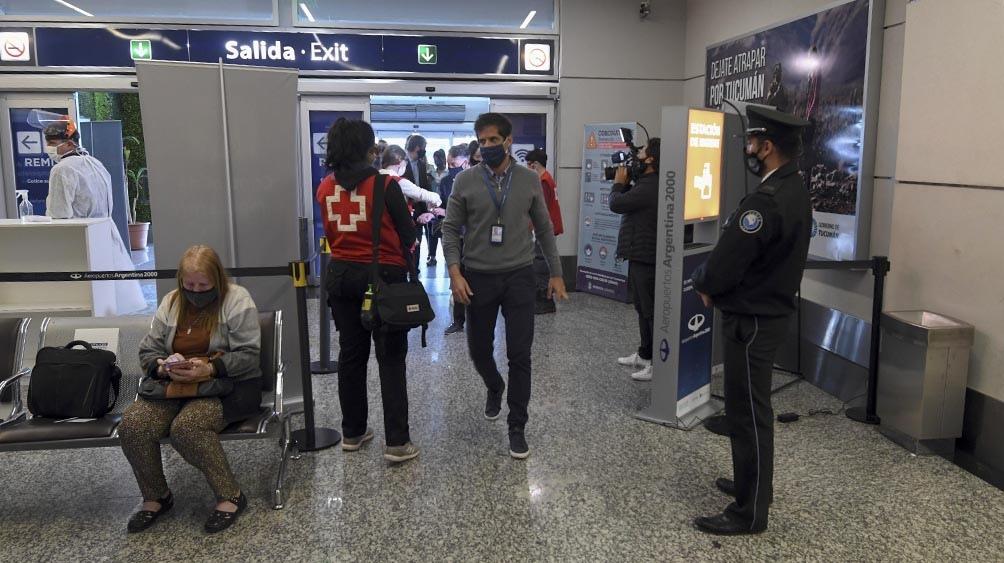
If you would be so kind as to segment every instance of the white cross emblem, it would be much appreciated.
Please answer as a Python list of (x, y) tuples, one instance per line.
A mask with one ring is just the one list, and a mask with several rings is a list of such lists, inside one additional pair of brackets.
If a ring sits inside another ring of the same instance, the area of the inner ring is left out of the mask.
[[(326, 197), (326, 210), (329, 222), (334, 223), (338, 232), (358, 232), (358, 222), (366, 220), (367, 216), (366, 201), (366, 196), (353, 192), (349, 192), (339, 185), (335, 185), (334, 195)], [(352, 212), (352, 204), (358, 204), (358, 212)], [(343, 199), (342, 194), (348, 194), (348, 200)]]

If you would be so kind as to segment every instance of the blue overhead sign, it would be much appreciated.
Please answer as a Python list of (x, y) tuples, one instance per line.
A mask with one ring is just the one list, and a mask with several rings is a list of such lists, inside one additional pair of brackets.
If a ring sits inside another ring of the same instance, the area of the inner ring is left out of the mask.
[(36, 60), (22, 62), (17, 66), (72, 68), (76, 70), (124, 68), (133, 68), (136, 60), (156, 60), (238, 64), (298, 69), (304, 74), (334, 72), (350, 74), (385, 73), (411, 73), (465, 75), (547, 76), (556, 77), (554, 40), (519, 38), (508, 39), (458, 36), (406, 36), (359, 34), (202, 29), (191, 30), (40, 27), (34, 29)]

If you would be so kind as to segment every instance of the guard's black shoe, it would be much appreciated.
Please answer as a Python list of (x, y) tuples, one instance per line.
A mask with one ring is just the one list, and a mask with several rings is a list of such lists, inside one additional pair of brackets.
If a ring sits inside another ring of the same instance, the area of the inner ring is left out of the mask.
[(489, 420), (497, 420), (501, 413), (501, 407), (504, 390), (504, 386), (502, 389), (496, 392), (489, 390), (487, 394), (485, 410), (485, 418)]
[(454, 322), (445, 330), (445, 334), (448, 335), (458, 333), (464, 331), (464, 323), (460, 322)]
[(705, 422), (704, 425), (707, 430), (717, 435), (728, 437), (730, 435), (728, 422), (725, 415), (719, 415), (708, 418)]
[(229, 499), (221, 498), (217, 500), (228, 500), (237, 506), (236, 512), (227, 512), (216, 509), (206, 522), (204, 528), (206, 532), (211, 534), (223, 531), (232, 526), (239, 516), (244, 512), (247, 507), (248, 502), (246, 496), (241, 492), (238, 497)]
[(143, 531), (152, 526), (161, 516), (170, 511), (174, 503), (173, 494), (169, 492), (167, 496), (157, 501), (161, 505), (159, 510), (155, 511), (149, 511), (141, 510), (132, 515), (128, 521), (127, 528), (129, 533), (135, 533)]
[(758, 526), (755, 527), (748, 523), (739, 521), (736, 517), (726, 511), (718, 515), (707, 517), (699, 517), (694, 520), (694, 524), (700, 531), (711, 534), (718, 535), (749, 535), (763, 533), (766, 529), (766, 525)]
[(734, 497), (736, 496), (736, 489), (734, 481), (730, 479), (724, 478), (719, 478), (715, 480), (715, 485), (720, 491), (729, 496)]
[(510, 453), (511, 457), (518, 459), (526, 459), (529, 455), (529, 448), (525, 438), (524, 428), (514, 427), (509, 429)]

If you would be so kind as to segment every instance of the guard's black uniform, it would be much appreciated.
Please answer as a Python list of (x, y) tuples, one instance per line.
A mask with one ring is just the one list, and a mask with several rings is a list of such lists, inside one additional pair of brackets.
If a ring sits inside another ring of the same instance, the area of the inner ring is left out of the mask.
[(777, 350), (788, 333), (791, 315), (796, 309), (795, 295), (799, 287), (808, 253), (811, 223), (811, 207), (808, 193), (796, 163), (792, 161), (780, 167), (761, 183), (756, 192), (746, 197), (729, 219), (718, 244), (705, 264), (695, 275), (695, 288), (710, 297), (722, 312), (723, 325), (726, 414), (730, 427), (736, 499), (726, 510), (740, 522), (749, 523), (751, 531), (761, 531), (767, 526), (768, 507), (772, 499), (773, 451), (773, 413), (770, 400), (773, 364)]

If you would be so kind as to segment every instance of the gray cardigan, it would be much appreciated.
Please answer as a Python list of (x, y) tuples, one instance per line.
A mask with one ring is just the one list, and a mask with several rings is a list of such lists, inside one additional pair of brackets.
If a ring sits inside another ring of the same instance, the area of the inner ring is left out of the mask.
[[(257, 309), (248, 291), (241, 286), (231, 283), (220, 313), (217, 326), (210, 338), (210, 351), (223, 351), (224, 355), (213, 362), (218, 377), (226, 377), (238, 382), (262, 377), (260, 368), (261, 336)], [(154, 316), (149, 333), (144, 337), (139, 346), (140, 361), (145, 373), (152, 376), (157, 372), (157, 360), (166, 358), (173, 353), (173, 343), (177, 329), (177, 304), (172, 305), (172, 297), (177, 290), (165, 296)]]

